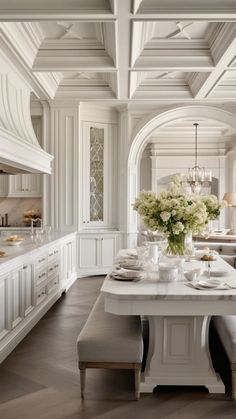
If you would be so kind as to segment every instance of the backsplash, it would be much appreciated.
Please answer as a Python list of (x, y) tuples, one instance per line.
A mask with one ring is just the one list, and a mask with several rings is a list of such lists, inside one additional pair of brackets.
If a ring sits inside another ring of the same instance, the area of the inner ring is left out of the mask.
[(0, 227), (2, 224), (2, 216), (4, 216), (7, 212), (8, 214), (8, 224), (11, 226), (20, 226), (24, 224), (23, 221), (23, 215), (24, 211), (30, 210), (33, 209), (39, 209), (41, 213), (41, 198), (0, 198)]

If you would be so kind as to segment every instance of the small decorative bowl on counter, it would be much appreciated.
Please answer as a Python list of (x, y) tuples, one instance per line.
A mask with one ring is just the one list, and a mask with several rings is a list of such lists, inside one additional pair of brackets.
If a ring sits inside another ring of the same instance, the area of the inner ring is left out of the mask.
[(24, 239), (20, 237), (17, 235), (12, 235), (8, 237), (4, 240), (6, 241), (8, 245), (12, 246), (16, 246), (21, 244)]

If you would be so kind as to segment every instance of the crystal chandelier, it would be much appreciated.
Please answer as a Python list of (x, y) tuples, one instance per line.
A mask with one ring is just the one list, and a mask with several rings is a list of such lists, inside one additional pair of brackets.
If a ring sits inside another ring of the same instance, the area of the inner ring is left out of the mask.
[(189, 193), (196, 194), (201, 194), (203, 190), (208, 193), (210, 193), (211, 184), (212, 180), (212, 174), (210, 170), (206, 170), (205, 168), (198, 165), (198, 150), (197, 135), (198, 123), (194, 123), (195, 131), (195, 163), (194, 167), (188, 169), (188, 174), (181, 174), (181, 183), (184, 190)]

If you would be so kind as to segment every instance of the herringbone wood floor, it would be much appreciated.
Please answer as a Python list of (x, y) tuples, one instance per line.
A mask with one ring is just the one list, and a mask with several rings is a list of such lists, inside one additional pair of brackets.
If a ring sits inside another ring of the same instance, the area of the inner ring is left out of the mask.
[(202, 388), (160, 388), (152, 394), (142, 394), (139, 402), (131, 401), (133, 396), (133, 375), (127, 371), (114, 371), (88, 370), (87, 375), (86, 399), (83, 403), (80, 399), (79, 376), (77, 368), (76, 349), (76, 339), (98, 294), (103, 278), (99, 277), (78, 279), (66, 296), (62, 297), (32, 331), (0, 366), (0, 419), (7, 419), (141, 419), (145, 418), (153, 419), (236, 419), (236, 402), (229, 401), (224, 395), (220, 396), (210, 395)]

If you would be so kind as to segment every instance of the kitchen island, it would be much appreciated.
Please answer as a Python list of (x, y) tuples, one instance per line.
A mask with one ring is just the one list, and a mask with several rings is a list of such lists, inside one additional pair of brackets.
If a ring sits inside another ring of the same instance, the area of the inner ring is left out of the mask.
[[(101, 289), (105, 303), (105, 311), (117, 315), (133, 315), (147, 316), (149, 323), (149, 343), (147, 360), (145, 370), (142, 375), (140, 390), (144, 392), (152, 392), (157, 385), (177, 385), (206, 386), (210, 393), (224, 393), (225, 389), (220, 377), (213, 369), (208, 341), (210, 320), (212, 315), (236, 315), (236, 279), (235, 270), (220, 257), (211, 262), (212, 268), (212, 277), (218, 273), (221, 281), (227, 283), (230, 289), (221, 288), (215, 289), (210, 287), (198, 289), (193, 287), (193, 283), (186, 284), (186, 280), (172, 281), (164, 281), (153, 279), (149, 273), (138, 281), (126, 281), (114, 280), (109, 274), (106, 278)], [(199, 259), (184, 263), (186, 271), (202, 267), (202, 263)], [(210, 281), (205, 270), (202, 277), (206, 281)], [(224, 276), (219, 275), (223, 272)]]
[(20, 245), (16, 246), (10, 246), (3, 236), (0, 239), (0, 250), (5, 252), (5, 256), (0, 258), (0, 362), (2, 362), (15, 347), (49, 309), (73, 283), (77, 279), (76, 264), (76, 233), (53, 233), (48, 236), (41, 235), (39, 238), (33, 240), (28, 236), (20, 236), (24, 239)]

